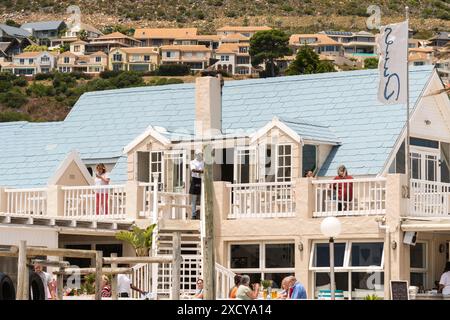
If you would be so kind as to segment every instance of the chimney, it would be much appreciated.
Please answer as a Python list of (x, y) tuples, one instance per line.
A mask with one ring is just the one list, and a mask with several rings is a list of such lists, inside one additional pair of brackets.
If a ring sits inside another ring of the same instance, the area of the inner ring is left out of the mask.
[(195, 100), (196, 113), (195, 116), (195, 133), (196, 137), (210, 137), (221, 133), (222, 127), (222, 115), (221, 78), (209, 76), (199, 77), (196, 79)]

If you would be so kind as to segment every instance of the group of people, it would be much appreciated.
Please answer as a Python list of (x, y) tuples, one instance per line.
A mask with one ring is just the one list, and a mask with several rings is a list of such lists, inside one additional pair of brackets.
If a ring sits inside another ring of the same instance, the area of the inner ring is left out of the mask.
[[(131, 290), (135, 290), (141, 294), (144, 295), (147, 293), (133, 285), (131, 279), (127, 275), (123, 274), (117, 274), (117, 291), (118, 297), (127, 298), (131, 297)], [(104, 275), (102, 277), (102, 285), (101, 296), (107, 298), (112, 297), (112, 293), (111, 282), (108, 276)]]
[[(254, 300), (258, 299), (260, 291), (260, 287), (259, 283), (252, 284), (249, 275), (235, 275), (234, 280), (234, 287), (229, 291), (229, 299), (248, 300)], [(303, 285), (293, 276), (287, 276), (282, 280), (281, 285), (282, 291), (278, 294), (277, 299), (307, 299), (306, 291)], [(197, 279), (197, 289), (193, 299), (203, 299), (204, 295), (204, 284), (202, 279)]]

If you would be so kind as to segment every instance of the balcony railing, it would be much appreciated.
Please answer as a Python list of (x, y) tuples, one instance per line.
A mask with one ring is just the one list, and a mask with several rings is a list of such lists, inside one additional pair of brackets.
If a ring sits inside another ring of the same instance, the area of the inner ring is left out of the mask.
[(314, 187), (315, 203), (315, 208), (313, 213), (313, 217), (341, 216), (364, 215), (376, 215), (385, 214), (386, 202), (386, 178), (365, 178), (363, 179), (333, 180), (318, 180), (312, 181)]
[(45, 216), (47, 212), (47, 193), (45, 188), (34, 188), (32, 189), (6, 189), (5, 191), (7, 195), (7, 213), (11, 214), (31, 216)]
[(291, 217), (295, 216), (295, 208), (294, 185), (292, 182), (275, 182), (273, 183), (257, 183), (235, 184), (228, 184), (227, 187), (231, 190), (229, 219), (248, 218), (262, 218), (285, 217)]
[(64, 216), (68, 217), (96, 219), (124, 219), (126, 215), (126, 194), (124, 185), (105, 185), (103, 186), (88, 186), (62, 187), (64, 194)]
[(143, 201), (142, 205), (143, 211), (141, 211), (140, 216), (144, 217), (151, 218), (156, 222), (158, 218), (186, 220), (189, 215), (189, 194), (177, 192), (168, 192), (158, 191), (154, 192), (155, 189), (161, 189), (160, 183), (155, 184), (153, 183), (139, 183), (139, 186), (143, 188)]
[(411, 179), (411, 188), (410, 199), (409, 214), (410, 216), (433, 217), (450, 217), (450, 210), (449, 206), (450, 196), (450, 184), (448, 183)]

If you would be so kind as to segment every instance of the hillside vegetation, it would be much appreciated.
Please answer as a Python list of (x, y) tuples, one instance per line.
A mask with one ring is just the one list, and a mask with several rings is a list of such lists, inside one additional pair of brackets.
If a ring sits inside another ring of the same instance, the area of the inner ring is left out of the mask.
[(364, 0), (254, 0), (250, 1), (230, 0), (83, 0), (77, 1), (57, 0), (1, 0), (0, 5), (0, 20), (12, 19), (20, 23), (33, 20), (59, 19), (68, 17), (66, 10), (69, 5), (76, 4), (81, 8), (82, 16), (82, 21), (93, 24), (101, 29), (113, 25), (125, 25), (131, 27), (151, 26), (155, 27), (162, 26), (170, 27), (183, 26), (194, 26), (199, 27), (201, 32), (212, 32), (217, 28), (226, 24), (265, 24), (284, 29), (289, 32), (313, 32), (325, 29), (339, 29), (346, 30), (354, 28), (363, 29), (368, 16), (367, 7), (374, 4), (381, 6), (382, 18), (382, 24), (401, 20), (404, 15), (404, 8), (406, 4), (410, 7), (412, 27), (418, 30), (443, 30), (450, 29), (450, 5), (449, 0), (387, 0), (380, 1)]

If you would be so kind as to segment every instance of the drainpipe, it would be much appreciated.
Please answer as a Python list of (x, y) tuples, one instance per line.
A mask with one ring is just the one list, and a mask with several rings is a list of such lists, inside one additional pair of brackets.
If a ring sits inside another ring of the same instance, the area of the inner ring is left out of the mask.
[(384, 244), (385, 259), (384, 260), (384, 299), (389, 301), (390, 297), (390, 293), (389, 286), (385, 285), (389, 283), (391, 271), (391, 248), (390, 241), (391, 243), (390, 236), (390, 229), (388, 225), (386, 225), (386, 218), (384, 217), (378, 217), (374, 220), (378, 223), (378, 228), (385, 231)]

